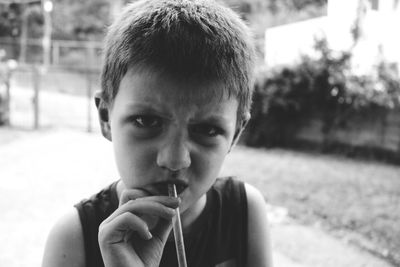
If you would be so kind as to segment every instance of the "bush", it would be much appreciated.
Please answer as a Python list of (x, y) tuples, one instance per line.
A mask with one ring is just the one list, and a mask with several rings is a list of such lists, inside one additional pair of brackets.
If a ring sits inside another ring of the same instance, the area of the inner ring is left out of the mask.
[(392, 66), (383, 62), (378, 66), (375, 75), (367, 76), (357, 76), (351, 73), (350, 63), (352, 55), (348, 52), (336, 52), (328, 48), (326, 40), (320, 40), (316, 42), (316, 50), (319, 54), (318, 60), (307, 57), (303, 57), (299, 64), (289, 67), (285, 67), (268, 71), (260, 70), (257, 76), (253, 101), (252, 118), (243, 139), (245, 144), (252, 146), (279, 147), (291, 146), (299, 129), (313, 117), (318, 117), (322, 122), (322, 133), (327, 143), (329, 142), (329, 135), (333, 129), (346, 126), (346, 118), (350, 114), (378, 108), (388, 109), (398, 107), (400, 99), (400, 84), (397, 72)]

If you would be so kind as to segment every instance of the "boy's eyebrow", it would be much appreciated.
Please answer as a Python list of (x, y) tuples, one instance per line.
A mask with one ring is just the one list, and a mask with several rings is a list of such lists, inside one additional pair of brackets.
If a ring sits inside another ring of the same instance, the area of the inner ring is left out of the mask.
[(235, 123), (235, 121), (229, 120), (231, 119), (227, 116), (213, 114), (209, 116), (195, 117), (192, 121), (191, 119), (191, 123), (195, 123), (201, 121), (205, 121), (209, 123), (221, 125), (225, 125), (227, 126), (233, 123)]
[[(217, 124), (223, 126), (228, 126), (231, 124), (235, 124), (236, 122), (235, 120), (231, 120), (230, 116), (213, 112), (214, 113), (208, 114), (202, 114), (201, 113), (196, 115), (188, 121), (190, 123), (194, 123), (205, 122), (213, 124)], [(123, 110), (128, 113), (132, 111), (136, 111), (138, 110), (146, 112), (162, 113), (165, 117), (171, 117), (173, 114), (169, 114), (167, 110), (163, 109), (161, 102), (155, 109), (153, 103), (146, 103), (146, 101), (142, 102), (137, 102), (133, 101), (126, 104)]]
[[(141, 109), (145, 110), (154, 111), (158, 111), (154, 108), (154, 104), (148, 103), (146, 101), (142, 101), (140, 102), (130, 102), (125, 105), (124, 109), (127, 110)], [(157, 105), (160, 106), (161, 108), (161, 105)]]

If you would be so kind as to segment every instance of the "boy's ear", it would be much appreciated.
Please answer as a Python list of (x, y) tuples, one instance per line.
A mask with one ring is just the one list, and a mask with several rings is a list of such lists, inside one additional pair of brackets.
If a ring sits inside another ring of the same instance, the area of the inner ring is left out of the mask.
[(245, 119), (242, 120), (240, 124), (237, 128), (235, 133), (234, 136), (231, 146), (228, 152), (229, 153), (237, 143), (243, 131), (248, 123), (248, 122), (250, 119), (250, 114), (247, 114)]
[(96, 105), (98, 112), (99, 119), (101, 130), (103, 136), (110, 141), (112, 141), (111, 132), (111, 130), (109, 118), (109, 106), (105, 101), (100, 91), (96, 91), (94, 97), (95, 105)]

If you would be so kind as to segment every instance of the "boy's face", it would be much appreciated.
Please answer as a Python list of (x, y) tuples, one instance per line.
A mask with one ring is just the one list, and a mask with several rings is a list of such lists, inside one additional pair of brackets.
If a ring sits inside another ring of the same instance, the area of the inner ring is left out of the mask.
[(212, 100), (186, 97), (184, 92), (189, 88), (199, 92), (211, 86), (220, 86), (216, 84), (201, 84), (178, 81), (168, 76), (146, 72), (136, 72), (130, 69), (121, 81), (119, 90), (110, 111), (110, 131), (115, 153), (116, 163), (123, 182), (126, 188), (139, 188), (152, 195), (159, 195), (166, 194), (166, 182), (176, 182), (178, 193), (182, 200), (180, 208), (182, 212), (193, 206), (208, 190), (214, 182), (219, 172), (224, 159), (231, 147), (235, 134), (238, 103), (235, 98), (216, 97)]

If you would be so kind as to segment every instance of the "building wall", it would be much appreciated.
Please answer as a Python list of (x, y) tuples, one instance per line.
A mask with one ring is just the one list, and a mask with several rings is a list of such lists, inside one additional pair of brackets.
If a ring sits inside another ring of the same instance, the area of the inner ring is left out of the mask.
[[(296, 63), (302, 54), (313, 55), (313, 46), (315, 37), (322, 36), (326, 37), (332, 50), (347, 51), (352, 50), (354, 60), (353, 65), (355, 73), (364, 74), (368, 74), (381, 59), (400, 65), (400, 36), (397, 29), (400, 24), (400, 7), (399, 0), (329, 0), (327, 16), (275, 27), (267, 29), (265, 33), (265, 63), (269, 68), (278, 65), (288, 65)], [(351, 32), (357, 20), (359, 26), (360, 34), (356, 44)]]
[(265, 63), (268, 67), (272, 67), (278, 65), (292, 64), (297, 62), (300, 58), (300, 55), (313, 55), (314, 51), (313, 47), (315, 42), (315, 38), (321, 37), (326, 35), (327, 16), (295, 23), (279, 26), (267, 29), (265, 36)]

